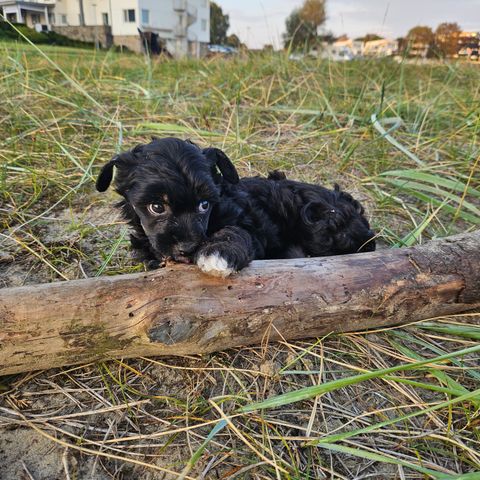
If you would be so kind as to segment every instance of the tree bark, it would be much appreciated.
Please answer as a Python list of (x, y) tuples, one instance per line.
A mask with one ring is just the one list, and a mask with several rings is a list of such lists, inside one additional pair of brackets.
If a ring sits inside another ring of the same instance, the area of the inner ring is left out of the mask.
[(122, 357), (197, 354), (268, 341), (314, 337), (333, 332), (341, 332), (400, 324), (480, 308), (480, 231), (451, 237), (410, 248), (382, 250), (370, 253), (320, 258), (256, 261), (242, 272), (226, 279), (205, 276), (195, 266), (171, 265), (153, 272), (55, 283), (0, 290), (0, 375)]

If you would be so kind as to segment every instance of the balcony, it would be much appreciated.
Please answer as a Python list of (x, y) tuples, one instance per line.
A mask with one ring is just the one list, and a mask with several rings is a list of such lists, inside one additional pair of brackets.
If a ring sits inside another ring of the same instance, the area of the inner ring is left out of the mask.
[(198, 14), (197, 9), (197, 8), (193, 6), (187, 5), (187, 22), (188, 26), (189, 26), (196, 22)]
[(173, 0), (173, 9), (177, 12), (184, 12), (187, 10), (188, 4), (187, 0)]

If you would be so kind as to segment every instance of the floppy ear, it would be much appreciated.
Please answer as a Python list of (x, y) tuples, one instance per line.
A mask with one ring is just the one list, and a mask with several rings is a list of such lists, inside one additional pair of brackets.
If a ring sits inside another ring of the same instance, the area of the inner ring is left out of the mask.
[(364, 209), (360, 202), (359, 202), (352, 197), (349, 193), (342, 191), (339, 185), (338, 184), (334, 184), (334, 190), (335, 192), (338, 196), (338, 198), (345, 200), (352, 204), (353, 207), (356, 213), (363, 215), (364, 213)]
[(96, 187), (99, 192), (103, 192), (107, 190), (112, 181), (113, 175), (113, 166), (124, 172), (127, 171), (139, 164), (139, 156), (142, 160), (148, 153), (145, 145), (138, 145), (131, 150), (124, 152), (115, 156), (106, 164), (102, 168), (96, 182)]
[(325, 222), (325, 225), (329, 224), (338, 214), (334, 206), (323, 200), (319, 199), (320, 200), (308, 202), (301, 210), (301, 217), (304, 222), (309, 225), (316, 224), (320, 222)]
[(97, 191), (102, 192), (106, 191), (110, 185), (113, 177), (113, 167), (118, 164), (118, 156), (115, 157), (102, 167), (102, 168), (96, 182), (96, 187)]
[(364, 213), (364, 209), (362, 205), (357, 200), (353, 200), (352, 203), (353, 206), (356, 212), (357, 213), (361, 215), (365, 214)]
[(280, 181), (285, 180), (287, 179), (286, 174), (282, 171), (276, 170), (274, 170), (270, 172), (269, 171), (267, 179), (269, 180), (276, 181)]
[(220, 171), (223, 177), (230, 183), (235, 184), (239, 182), (239, 177), (237, 172), (233, 164), (226, 154), (221, 150), (217, 148), (207, 148), (202, 150), (202, 152), (211, 163), (217, 167)]

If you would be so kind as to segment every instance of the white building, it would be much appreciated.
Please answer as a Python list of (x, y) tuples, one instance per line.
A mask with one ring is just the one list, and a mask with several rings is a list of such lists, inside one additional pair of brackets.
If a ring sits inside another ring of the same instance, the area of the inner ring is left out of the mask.
[(386, 39), (382, 39), (364, 42), (359, 40), (346, 39), (337, 41), (331, 44), (324, 44), (323, 49), (320, 53), (320, 57), (336, 60), (349, 60), (356, 58), (367, 56), (383, 57), (387, 56), (391, 56), (398, 50), (398, 43), (396, 40)]
[(0, 0), (0, 11), (7, 20), (14, 23), (23, 23), (32, 28), (43, 29), (48, 30), (50, 29), (51, 23), (54, 19), (53, 12), (57, 0), (30, 0), (26, 1)]
[(206, 50), (210, 37), (210, 5), (208, 0), (34, 0), (26, 1), (0, 0), (4, 15), (11, 21), (16, 21), (31, 26), (36, 23), (43, 25), (44, 29), (53, 29), (67, 36), (86, 41), (97, 41), (104, 46), (109, 46), (110, 41), (115, 45), (123, 46), (135, 52), (142, 52), (147, 42), (151, 46), (158, 42), (177, 58), (186, 55), (199, 56)]
[(363, 55), (368, 56), (374, 56), (379, 57), (392, 56), (397, 52), (398, 48), (398, 41), (391, 39), (379, 39), (365, 42), (363, 50)]
[(320, 57), (338, 61), (345, 60), (351, 60), (362, 55), (363, 49), (363, 42), (358, 41), (354, 41), (350, 39), (344, 40), (338, 40), (331, 44), (324, 43), (320, 52)]

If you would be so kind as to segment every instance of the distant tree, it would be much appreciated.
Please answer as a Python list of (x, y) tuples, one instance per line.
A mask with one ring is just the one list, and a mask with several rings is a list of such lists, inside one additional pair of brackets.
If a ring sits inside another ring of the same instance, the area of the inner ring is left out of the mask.
[(383, 39), (384, 37), (378, 35), (374, 33), (367, 33), (365, 36), (361, 37), (355, 38), (356, 41), (360, 41), (365, 42)]
[(437, 28), (435, 32), (435, 46), (438, 53), (443, 57), (452, 56), (457, 53), (458, 47), (458, 41), (459, 35), (461, 31), (461, 27), (457, 23), (453, 22), (445, 22), (440, 24)]
[(329, 44), (333, 43), (337, 40), (337, 36), (336, 38), (333, 33), (329, 32), (327, 33), (322, 35), (318, 35), (316, 39), (320, 42), (324, 42)]
[(325, 8), (325, 0), (305, 0), (300, 10), (300, 17), (305, 21), (310, 23), (315, 26), (315, 30), (316, 29), (325, 22), (326, 17)]
[(272, 44), (266, 44), (264, 45), (262, 50), (265, 52), (269, 52), (270, 53), (274, 51), (274, 48)]
[(226, 37), (225, 45), (235, 48), (239, 50), (248, 50), (248, 48), (246, 44), (242, 42), (236, 34), (232, 34)]
[(290, 47), (295, 50), (300, 48), (308, 50), (316, 41), (316, 27), (311, 23), (303, 20), (300, 15), (300, 11), (296, 8), (286, 20), (286, 32), (283, 36), (285, 49), (286, 48)]
[(225, 44), (227, 37), (227, 32), (230, 25), (229, 20), (229, 15), (224, 14), (222, 8), (214, 2), (210, 2), (210, 44)]
[(434, 40), (434, 34), (431, 28), (427, 26), (416, 26), (409, 30), (407, 37), (411, 42), (424, 44), (425, 45), (431, 45)]
[(286, 20), (286, 33), (283, 35), (285, 48), (291, 45), (293, 49), (303, 48), (308, 50), (314, 44), (318, 42), (318, 35), (317, 33), (318, 27), (324, 23), (326, 17), (325, 12), (325, 0), (304, 0), (302, 7), (294, 10)]
[(427, 26), (416, 26), (409, 30), (407, 34), (408, 45), (408, 49), (411, 54), (417, 56), (431, 56), (434, 52), (433, 48), (435, 36), (431, 28)]
[(232, 34), (228, 36), (227, 35), (225, 42), (226, 45), (236, 48), (240, 48), (243, 45), (239, 38), (236, 34)]

